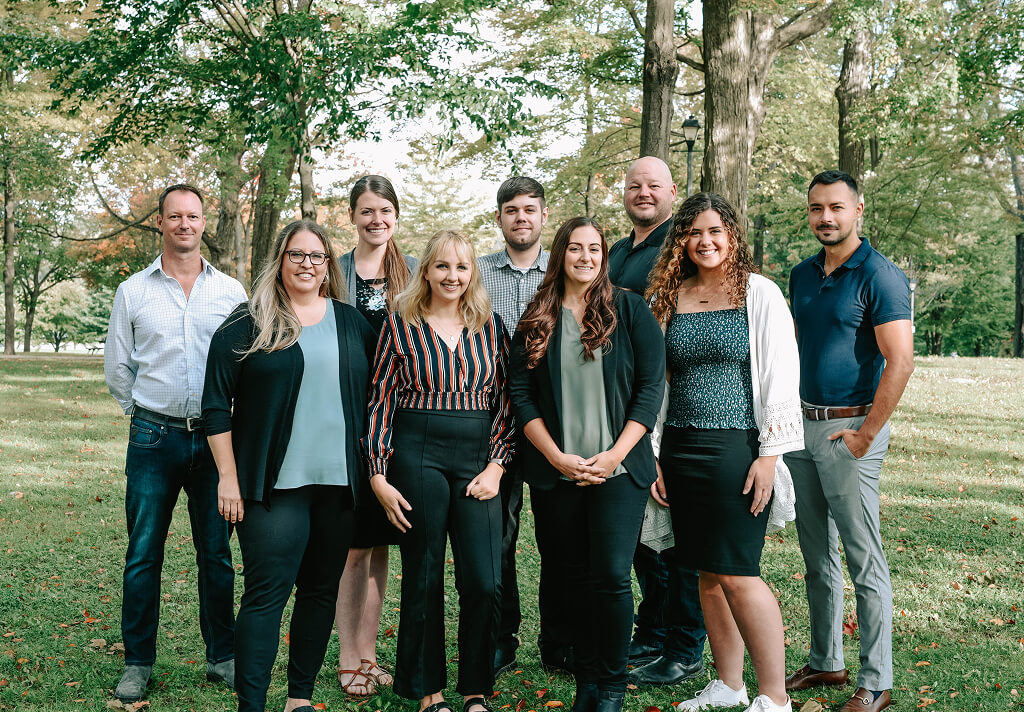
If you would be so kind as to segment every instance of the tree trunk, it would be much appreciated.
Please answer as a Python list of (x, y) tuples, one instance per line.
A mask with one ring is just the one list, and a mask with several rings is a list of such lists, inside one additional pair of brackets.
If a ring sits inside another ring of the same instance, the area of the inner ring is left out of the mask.
[(3, 215), (4, 269), (5, 354), (13, 355), (15, 351), (16, 326), (15, 297), (15, 278), (16, 248), (17, 235), (14, 217), (16, 202), (16, 189), (14, 172), (11, 163), (11, 158), (9, 155), (4, 165), (4, 211)]
[(747, 5), (739, 0), (703, 0), (703, 21), (705, 96), (705, 145), (701, 189), (721, 194), (735, 206), (741, 226), (745, 226), (750, 164), (755, 142), (765, 115), (764, 92), (771, 67), (780, 51), (824, 29), (830, 21), (832, 9), (830, 4), (778, 25), (773, 17), (744, 9)]
[(36, 305), (34, 302), (26, 311), (25, 315), (24, 332), (23, 353), (31, 353), (31, 346), (32, 334), (34, 323), (34, 319), (36, 312)]
[(282, 140), (271, 140), (260, 162), (259, 173), (259, 183), (254, 208), (252, 235), (252, 274), (254, 282), (258, 277), (264, 264), (271, 256), (278, 227), (278, 223), (295, 168), (296, 156), (295, 150)]
[(655, 156), (668, 163), (674, 100), (674, 92), (678, 71), (678, 61), (676, 57), (674, 30), (674, 0), (647, 0), (647, 12), (645, 30), (645, 46), (643, 76), (643, 99), (640, 146), (640, 156)]
[(870, 75), (870, 33), (866, 30), (857, 30), (845, 43), (843, 54), (843, 63), (838, 85), (835, 92), (838, 101), (839, 113), (838, 135), (839, 139), (839, 169), (849, 174), (861, 185), (864, 176), (865, 142), (859, 135), (859, 114), (863, 109), (864, 101), (868, 95)]
[(1018, 218), (1022, 227), (1015, 236), (1014, 298), (1015, 308), (1014, 329), (1012, 343), (1012, 353), (1015, 358), (1024, 358), (1024, 155), (1010, 154), (1011, 168), (1016, 201)]
[(752, 242), (753, 254), (752, 256), (755, 264), (759, 269), (763, 269), (764, 253), (764, 236), (766, 225), (766, 217), (762, 214), (756, 214), (753, 219), (753, 237)]
[(316, 222), (317, 218), (317, 210), (315, 200), (315, 190), (313, 180), (313, 164), (308, 146), (301, 150), (298, 161), (298, 170), (300, 181), (301, 203), (301, 218)]
[(238, 148), (223, 156), (216, 172), (220, 185), (220, 195), (217, 228), (213, 236), (203, 236), (210, 253), (211, 261), (216, 268), (227, 274), (234, 273), (234, 254), (238, 244), (238, 235), (241, 230), (239, 196), (248, 179), (241, 167), (241, 162), (245, 148)]

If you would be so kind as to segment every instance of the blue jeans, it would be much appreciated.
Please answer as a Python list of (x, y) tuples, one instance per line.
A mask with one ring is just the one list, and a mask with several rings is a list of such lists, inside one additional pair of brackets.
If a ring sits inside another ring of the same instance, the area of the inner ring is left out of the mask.
[(165, 545), (174, 507), (181, 489), (187, 493), (193, 543), (196, 549), (201, 632), (207, 647), (206, 660), (212, 664), (234, 658), (233, 572), (226, 521), (218, 513), (218, 474), (203, 431), (190, 432), (132, 417), (126, 463), (126, 520), (129, 539), (123, 581), (122, 630), (126, 665), (153, 665), (156, 655), (156, 639), (159, 617), (161, 573)]

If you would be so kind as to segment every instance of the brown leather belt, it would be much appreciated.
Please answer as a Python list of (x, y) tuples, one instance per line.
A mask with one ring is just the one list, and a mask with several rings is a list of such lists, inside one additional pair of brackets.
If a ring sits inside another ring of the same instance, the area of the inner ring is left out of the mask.
[(845, 407), (824, 407), (803, 405), (802, 408), (803, 415), (809, 420), (816, 421), (822, 421), (863, 416), (867, 414), (871, 408), (871, 404), (866, 405)]

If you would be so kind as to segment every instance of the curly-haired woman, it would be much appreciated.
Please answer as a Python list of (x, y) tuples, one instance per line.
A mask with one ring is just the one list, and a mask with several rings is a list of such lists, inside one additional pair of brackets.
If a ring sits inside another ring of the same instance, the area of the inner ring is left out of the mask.
[[(777, 601), (761, 577), (759, 566), (777, 469), (785, 468), (779, 455), (803, 447), (797, 348), (792, 323), (783, 294), (773, 282), (757, 274), (733, 208), (722, 196), (700, 192), (681, 204), (652, 273), (648, 294), (655, 317), (665, 326), (670, 392), (660, 454), (661, 475), (652, 493), (671, 509), (678, 565), (699, 570), (701, 603), (718, 676), (694, 698), (678, 704), (678, 709), (693, 710), (749, 704), (748, 712), (778, 712), (792, 710), (784, 685), (785, 654), (782, 621)], [(749, 651), (758, 682), (758, 696), (750, 705), (743, 679), (744, 646)]]

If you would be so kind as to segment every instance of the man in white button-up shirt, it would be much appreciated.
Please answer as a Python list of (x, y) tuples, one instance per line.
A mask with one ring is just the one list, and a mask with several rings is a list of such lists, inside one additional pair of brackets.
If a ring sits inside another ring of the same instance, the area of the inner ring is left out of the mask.
[(218, 477), (200, 417), (207, 353), (213, 333), (237, 304), (247, 299), (242, 284), (212, 267), (199, 253), (205, 222), (201, 192), (192, 186), (181, 184), (168, 187), (160, 196), (157, 225), (163, 236), (163, 252), (148, 268), (131, 276), (117, 288), (105, 349), (105, 375), (110, 392), (131, 419), (126, 465), (126, 517), (129, 539), (123, 580), (122, 629), (126, 668), (114, 695), (126, 702), (143, 699), (155, 659), (164, 544), (179, 491), (185, 489), (197, 558), (201, 632), (206, 644), (207, 678), (234, 684), (234, 655), (233, 574), (226, 521), (218, 514)]

